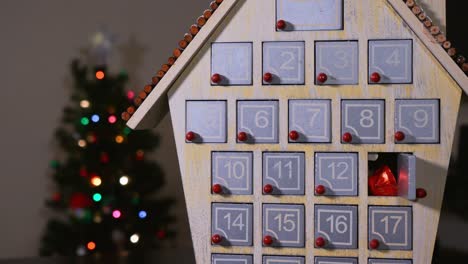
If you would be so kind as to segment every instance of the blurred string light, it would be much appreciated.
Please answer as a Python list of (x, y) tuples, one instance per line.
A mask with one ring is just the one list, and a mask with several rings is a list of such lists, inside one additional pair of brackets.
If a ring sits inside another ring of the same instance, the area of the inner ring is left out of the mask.
[(87, 100), (81, 100), (80, 103), (80, 107), (85, 108), (89, 108), (90, 106), (90, 102)]
[(128, 176), (122, 176), (121, 178), (120, 176), (119, 183), (123, 186), (124, 186), (128, 184), (129, 183), (129, 179)]
[(95, 143), (97, 140), (97, 138), (95, 134), (94, 133), (90, 133), (86, 136), (88, 137), (86, 138), (89, 143)]
[(81, 139), (78, 141), (78, 146), (83, 148), (86, 147), (87, 144), (85, 140)]
[(120, 144), (124, 142), (124, 137), (120, 135), (117, 135), (115, 138), (116, 143)]
[(142, 161), (144, 158), (144, 151), (142, 150), (137, 150), (136, 155), (136, 159), (140, 161)]
[(97, 247), (96, 246), (95, 242), (91, 241), (87, 243), (87, 246), (88, 250), (92, 251), (93, 250)]
[(140, 219), (145, 219), (147, 216), (147, 212), (143, 210), (141, 210), (138, 215)]
[(134, 98), (135, 94), (133, 91), (128, 91), (127, 93), (127, 97), (130, 101), (131, 100)]
[(93, 219), (95, 223), (101, 223), (102, 222), (102, 218), (100, 214), (95, 214), (94, 218)]
[(91, 184), (96, 187), (101, 185), (102, 183), (102, 181), (100, 177), (99, 176), (95, 176), (91, 178)]
[(129, 135), (131, 133), (131, 129), (127, 127), (125, 127), (123, 131), (123, 132), (125, 135)]
[(118, 219), (121, 217), (121, 212), (118, 210), (114, 210), (112, 213), (113, 218)]
[(86, 253), (86, 248), (85, 250), (84, 246), (79, 246), (77, 249), (76, 254), (79, 256), (84, 256)]
[(105, 75), (104, 71), (100, 70), (98, 71), (96, 71), (95, 75), (98, 80), (100, 80), (104, 79)]
[(139, 239), (140, 238), (138, 234), (133, 234), (130, 238), (130, 242), (136, 244), (134, 243), (138, 243)]
[(99, 115), (95, 114), (93, 116), (92, 114), (91, 120), (95, 123), (99, 122), (100, 118)]
[(93, 194), (93, 200), (96, 202), (98, 202), (102, 200), (102, 195), (100, 193), (97, 193)]
[(89, 124), (89, 119), (86, 117), (82, 117), (81, 120), (81, 124), (86, 126), (87, 125)]
[(113, 124), (117, 121), (117, 117), (114, 115), (110, 115), (108, 118), (108, 122), (111, 124)]

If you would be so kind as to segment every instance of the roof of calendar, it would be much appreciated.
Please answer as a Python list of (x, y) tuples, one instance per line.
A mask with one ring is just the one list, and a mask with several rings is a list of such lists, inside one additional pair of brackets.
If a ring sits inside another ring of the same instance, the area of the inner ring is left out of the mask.
[(426, 47), (441, 64), (459, 86), (468, 94), (468, 79), (467, 75), (468, 71), (468, 62), (463, 55), (459, 54), (456, 49), (441, 31), (439, 26), (435, 25), (431, 18), (426, 14), (422, 5), (418, 5), (414, 0), (387, 0), (388, 2), (395, 10), (418, 37)]
[[(198, 19), (196, 24), (191, 25), (190, 30), (179, 43), (179, 47), (175, 49), (167, 64), (164, 64), (152, 79), (151, 84), (145, 85), (143, 90), (134, 99), (135, 106), (128, 107), (126, 111), (122, 113), (122, 118), (127, 121), (127, 126), (133, 129), (146, 129), (155, 127), (169, 110), (167, 97), (167, 93), (175, 82), (184, 71), (190, 62), (206, 43), (213, 33), (224, 20), (236, 4), (246, 0), (214, 0)], [(385, 0), (405, 22), (440, 63), (457, 84), (468, 94), (468, 60), (456, 50), (437, 25), (427, 15), (421, 5), (416, 4), (414, 0)]]
[(190, 33), (185, 34), (184, 38), (179, 43), (179, 47), (175, 49), (172, 55), (168, 60), (168, 63), (163, 65), (156, 75), (152, 77), (152, 83), (144, 87), (143, 91), (136, 95), (135, 102), (135, 106), (130, 106), (126, 112), (122, 113), (122, 118), (128, 121), (126, 125), (133, 129), (139, 129), (152, 128), (165, 116), (168, 111), (167, 93), (171, 87), (193, 58), (205, 44), (209, 38), (237, 3), (241, 2), (241, 0), (215, 0), (210, 4), (210, 8), (205, 10), (202, 15), (197, 19), (197, 23), (190, 26)]

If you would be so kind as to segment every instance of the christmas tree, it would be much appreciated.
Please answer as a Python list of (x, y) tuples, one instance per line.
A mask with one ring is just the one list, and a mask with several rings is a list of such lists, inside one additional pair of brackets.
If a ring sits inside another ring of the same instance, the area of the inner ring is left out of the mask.
[(133, 98), (133, 92), (125, 92), (125, 87), (128, 80), (127, 74), (123, 71), (117, 74), (109, 72), (106, 64), (109, 46), (109, 42), (102, 34), (96, 38), (91, 54), (95, 57), (94, 62), (83, 66), (78, 59), (71, 62), (71, 73), (73, 81), (73, 91), (69, 104), (64, 108), (62, 122), (55, 132), (56, 140), (61, 150), (61, 156), (51, 162), (52, 174), (57, 189), (46, 204), (56, 212), (56, 217), (49, 220), (41, 243), (40, 254), (45, 256), (50, 255), (78, 256), (91, 255), (140, 253), (151, 248), (157, 247), (165, 239), (174, 235), (170, 228), (170, 224), (173, 220), (169, 212), (173, 201), (158, 197), (157, 193), (164, 184), (163, 172), (156, 163), (146, 158), (146, 154), (158, 146), (158, 137), (150, 131), (131, 131), (118, 116), (118, 112), (127, 107)]

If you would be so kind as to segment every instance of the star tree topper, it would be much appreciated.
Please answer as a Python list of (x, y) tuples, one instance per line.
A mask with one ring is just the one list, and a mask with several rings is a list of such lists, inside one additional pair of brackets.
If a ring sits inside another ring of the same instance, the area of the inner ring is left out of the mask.
[(90, 40), (91, 44), (90, 49), (90, 54), (93, 59), (93, 63), (96, 65), (108, 65), (109, 61), (112, 50), (116, 41), (116, 37), (107, 30), (100, 30), (93, 34)]

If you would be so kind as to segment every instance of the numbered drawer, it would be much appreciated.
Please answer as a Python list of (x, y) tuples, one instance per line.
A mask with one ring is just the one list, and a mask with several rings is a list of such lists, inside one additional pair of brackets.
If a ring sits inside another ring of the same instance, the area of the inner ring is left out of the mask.
[(249, 195), (253, 194), (253, 187), (252, 189), (253, 179), (252, 175), (253, 169), (253, 152), (212, 152), (212, 192), (217, 194), (236, 195)]
[(380, 144), (385, 143), (385, 100), (342, 100), (341, 103), (342, 111), (341, 115), (342, 121), (341, 127), (342, 135), (342, 143), (369, 144)]
[(283, 22), (284, 26), (277, 22), (277, 30), (288, 31), (301, 31), (308, 30), (306, 31), (323, 30), (339, 30), (343, 29), (343, 0), (304, 0), (300, 1), (294, 0), (276, 0), (276, 17), (278, 22)]
[(212, 85), (252, 85), (252, 43), (244, 42), (246, 43), (212, 43), (211, 64), (211, 81)]
[(395, 101), (395, 139), (396, 143), (440, 143), (440, 105), (439, 107), (440, 101), (437, 99), (399, 99)]
[(186, 102), (186, 135), (194, 135), (190, 140), (190, 142), (186, 136), (186, 143), (225, 143), (227, 139), (227, 129), (226, 125), (227, 113), (226, 101), (202, 101), (191, 100)]
[(330, 249), (356, 249), (358, 245), (357, 235), (358, 237), (358, 217), (357, 206), (323, 205), (315, 205), (315, 236), (316, 240), (315, 247)]
[(289, 142), (306, 143), (331, 143), (331, 100), (323, 99), (318, 99), (316, 100), (289, 100)]
[(284, 247), (294, 247), (303, 248), (305, 243), (305, 213), (304, 205), (290, 204), (263, 204), (263, 246)]
[(319, 85), (342, 85), (346, 84), (351, 85), (358, 84), (359, 77), (358, 76), (358, 41), (317, 41), (315, 44), (315, 73), (316, 79), (315, 83)]
[(371, 249), (386, 250), (412, 250), (412, 207), (392, 206), (369, 206), (369, 244)]
[(237, 130), (238, 134), (237, 138), (237, 142), (252, 143), (278, 143), (279, 137), (278, 115), (279, 109), (279, 102), (276, 100), (263, 101), (237, 101)]
[(253, 204), (218, 203), (212, 203), (212, 240), (213, 244), (224, 246), (252, 246), (253, 232), (252, 233), (253, 223)]
[(404, 259), (382, 259), (374, 258), (368, 260), (368, 264), (411, 264), (413, 263), (412, 260)]
[(412, 83), (413, 75), (412, 40), (369, 40), (369, 83), (372, 84), (378, 83), (383, 84), (397, 84)]
[(212, 254), (212, 259), (211, 263), (214, 264), (253, 264), (253, 256), (251, 255), (247, 255), (227, 254)]
[(297, 85), (305, 83), (305, 67), (304, 63), (305, 51), (305, 42), (263, 42), (263, 84), (295, 84)]
[(263, 256), (263, 264), (305, 264), (305, 259), (304, 257), (290, 256)]
[(358, 264), (358, 259), (356, 258), (335, 257), (315, 257), (315, 264)]
[(358, 153), (315, 153), (315, 185), (316, 195), (337, 196), (358, 196)]
[(304, 195), (305, 187), (305, 154), (301, 152), (265, 152), (263, 155), (263, 194), (280, 195)]

